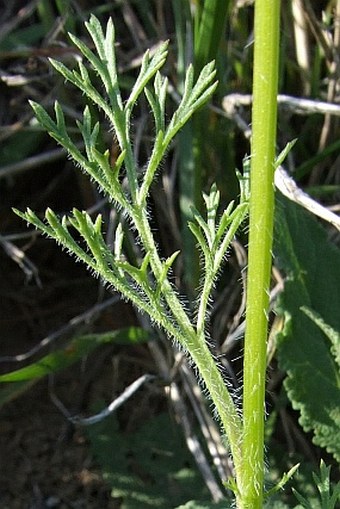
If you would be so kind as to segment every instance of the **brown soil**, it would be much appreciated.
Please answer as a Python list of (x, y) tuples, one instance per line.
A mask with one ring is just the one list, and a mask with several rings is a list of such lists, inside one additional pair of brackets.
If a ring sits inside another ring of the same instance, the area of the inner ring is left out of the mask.
[(105, 508), (111, 509), (117, 507), (110, 498), (110, 490), (103, 479), (90, 454), (88, 444), (82, 431), (73, 429), (47, 396), (47, 384), (43, 382), (36, 385), (15, 401), (5, 407), (1, 417), (0, 439), (1, 461), (2, 465), (0, 477), (0, 499), (2, 509), (33, 509), (56, 508), (60, 509)]
[[(111, 498), (110, 491), (93, 459), (84, 430), (73, 427), (51, 400), (51, 382), (45, 378), (24, 391), (0, 408), (0, 509), (86, 509), (98, 508), (117, 509), (120, 505)], [(86, 271), (65, 255), (61, 255), (58, 248), (54, 249), (46, 239), (41, 239), (29, 255), (39, 268), (42, 287), (38, 287), (34, 280), (26, 284), (24, 274), (4, 252), (0, 252), (0, 295), (2, 312), (0, 318), (0, 357), (17, 355), (29, 351), (45, 337), (63, 327), (72, 318), (85, 312), (95, 305), (98, 298), (98, 281), (92, 279)], [(71, 413), (91, 414), (91, 406), (100, 400), (109, 401), (124, 388), (124, 384), (129, 383), (129, 376), (114, 377), (113, 358), (120, 357), (123, 347), (109, 346), (96, 351), (94, 356), (56, 376), (53, 391)], [(135, 316), (127, 305), (119, 303), (99, 316), (95, 321), (81, 325), (81, 332), (104, 331), (131, 324)], [(0, 362), (1, 374), (24, 366), (18, 363)], [(44, 350), (31, 360), (35, 360), (49, 352)], [(124, 367), (124, 362), (118, 362), (119, 375)], [(64, 343), (73, 335), (69, 332), (68, 337), (61, 338)], [(0, 383), (0, 391), (7, 387)], [(130, 376), (134, 376), (135, 372), (130, 370)], [(59, 346), (59, 339), (54, 346)], [(111, 296), (106, 294), (105, 299)]]

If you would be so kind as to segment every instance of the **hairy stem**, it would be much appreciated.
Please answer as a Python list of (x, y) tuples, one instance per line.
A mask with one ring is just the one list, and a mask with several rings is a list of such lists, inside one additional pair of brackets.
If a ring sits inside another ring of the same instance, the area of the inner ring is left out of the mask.
[[(175, 335), (175, 339), (179, 339), (183, 348), (188, 352), (194, 362), (216, 408), (224, 431), (229, 442), (230, 447), (235, 466), (236, 473), (240, 470), (241, 460), (241, 447), (242, 425), (235, 403), (234, 403), (219, 369), (207, 345), (206, 341), (202, 341), (202, 336), (197, 333), (191, 323), (171, 285), (167, 278), (163, 281), (163, 290), (162, 292), (172, 314), (172, 319), (178, 327), (180, 334)], [(155, 276), (156, 280), (160, 278), (162, 266), (147, 218), (145, 212), (134, 218), (139, 234), (144, 246), (150, 254), (150, 264)]]
[(268, 319), (269, 295), (274, 204), (274, 188), (273, 183), (275, 151), (277, 106), (279, 27), (280, 1), (255, 0), (255, 31), (252, 128), (250, 215), (248, 266), (246, 325), (244, 363), (244, 382), (243, 405), (244, 433), (242, 447), (242, 478), (239, 486), (242, 509), (263, 509), (264, 476), (264, 437), (266, 346)]

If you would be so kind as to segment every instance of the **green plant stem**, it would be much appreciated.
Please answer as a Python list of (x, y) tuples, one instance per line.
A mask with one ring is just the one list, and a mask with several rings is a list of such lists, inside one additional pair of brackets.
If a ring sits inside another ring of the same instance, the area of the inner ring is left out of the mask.
[(199, 374), (209, 392), (211, 399), (218, 414), (224, 433), (229, 445), (235, 469), (236, 479), (240, 478), (242, 465), (242, 452), (241, 448), (242, 430), (242, 421), (230, 393), (227, 388), (225, 380), (222, 377), (215, 360), (212, 356), (206, 343), (201, 343), (196, 340), (196, 346), (190, 350), (190, 354), (199, 371)]
[[(206, 338), (197, 333), (197, 332), (191, 324), (188, 317), (167, 278), (164, 279), (162, 292), (166, 300), (179, 333), (173, 335), (181, 341), (181, 345), (189, 352), (208, 391), (219, 415), (222, 426), (228, 439), (235, 466), (236, 472), (239, 472), (241, 467), (241, 446), (242, 426), (241, 419), (223, 378), (214, 359), (211, 354), (207, 345)], [(152, 234), (145, 210), (141, 215), (137, 213), (134, 217), (134, 221), (138, 229), (142, 242), (144, 246), (150, 254), (150, 265), (157, 281), (161, 276), (162, 266)], [(240, 213), (240, 219), (237, 226), (242, 222), (244, 215)]]
[(263, 509), (264, 476), (264, 425), (265, 403), (266, 349), (268, 319), (269, 293), (274, 206), (274, 187), (273, 183), (276, 133), (278, 73), (280, 2), (276, 0), (255, 0), (255, 28), (252, 127), (250, 214), (248, 267), (246, 325), (244, 363), (243, 423), (242, 462), (242, 478), (239, 487), (242, 509)]
[[(212, 123), (208, 109), (203, 108), (186, 124), (180, 133), (178, 139), (179, 173), (179, 180), (180, 192), (179, 201), (182, 219), (182, 229), (181, 236), (183, 244), (184, 268), (184, 279), (190, 299), (194, 299), (196, 289), (199, 285), (199, 260), (195, 246), (195, 241), (188, 231), (187, 224), (192, 218), (192, 206), (202, 211), (202, 189), (205, 188), (209, 162), (207, 155), (211, 150), (207, 136), (207, 125)], [(176, 0), (172, 1), (176, 23), (176, 35), (178, 47), (178, 65), (179, 88), (183, 86), (184, 80), (189, 63), (194, 63), (195, 76), (197, 77), (205, 64), (218, 58), (219, 48), (223, 39), (226, 21), (230, 5), (229, 0), (206, 0), (192, 3), (188, 0)], [(191, 10), (194, 14), (192, 17)]]
[[(194, 70), (192, 66), (187, 67), (184, 82), (182, 99), (167, 126), (165, 122), (165, 105), (167, 81), (157, 72), (164, 63), (167, 52), (167, 44), (163, 42), (151, 58), (148, 52), (144, 55), (139, 74), (127, 102), (123, 105), (118, 84), (114, 49), (114, 28), (111, 18), (108, 22), (105, 34), (97, 18), (92, 16), (86, 26), (95, 44), (95, 54), (78, 38), (71, 36), (73, 42), (99, 75), (109, 98), (109, 103), (92, 83), (87, 68), (83, 62), (79, 62), (79, 70), (69, 70), (64, 64), (53, 61), (54, 67), (103, 111), (111, 121), (121, 152), (113, 168), (110, 163), (108, 150), (103, 153), (98, 149), (99, 123), (93, 123), (90, 108), (85, 107), (82, 120), (77, 123), (85, 144), (85, 155), (80, 152), (69, 137), (63, 112), (59, 104), (55, 103), (55, 121), (39, 104), (31, 103), (39, 121), (112, 200), (125, 211), (126, 220), (134, 226), (144, 255), (140, 265), (132, 265), (122, 253), (124, 235), (122, 224), (118, 226), (115, 233), (114, 252), (107, 246), (102, 230), (103, 222), (100, 215), (93, 221), (88, 213), (73, 209), (72, 215), (59, 219), (53, 210), (47, 209), (44, 223), (29, 208), (24, 215), (17, 210), (18, 215), (34, 225), (62, 245), (82, 261), (107, 283), (113, 286), (175, 339), (190, 356), (219, 416), (222, 429), (228, 439), (235, 466), (236, 478), (240, 479), (242, 467), (242, 420), (218, 365), (209, 348), (206, 331), (207, 308), (214, 282), (232, 239), (248, 211), (248, 193), (244, 179), (240, 180), (241, 196), (239, 205), (230, 204), (216, 224), (216, 217), (219, 204), (219, 193), (213, 184), (209, 196), (205, 195), (207, 217), (206, 222), (197, 210), (193, 212), (195, 222), (189, 227), (199, 243), (206, 262), (202, 271), (205, 280), (196, 321), (191, 318), (182, 302), (181, 296), (168, 278), (168, 272), (177, 255), (177, 251), (164, 261), (160, 255), (152, 232), (147, 210), (147, 200), (149, 189), (161, 160), (175, 135), (201, 106), (210, 98), (216, 87), (214, 66), (212, 62), (204, 66), (194, 84)], [(130, 137), (130, 119), (134, 107), (143, 90), (151, 108), (157, 133), (149, 162), (143, 173), (139, 172)], [(119, 172), (124, 162), (129, 190), (120, 187)], [(82, 240), (79, 245), (69, 230), (69, 225), (80, 235)], [(153, 80), (153, 87), (144, 88)]]

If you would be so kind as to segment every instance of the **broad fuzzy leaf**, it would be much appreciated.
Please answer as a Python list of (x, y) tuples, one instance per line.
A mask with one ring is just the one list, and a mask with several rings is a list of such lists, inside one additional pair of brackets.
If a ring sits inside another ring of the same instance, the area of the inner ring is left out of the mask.
[(305, 431), (313, 431), (315, 444), (325, 448), (340, 462), (340, 372), (334, 352), (335, 346), (316, 323), (303, 312), (302, 306), (310, 309), (335, 331), (340, 331), (340, 315), (339, 311), (340, 293), (340, 251), (327, 240), (327, 234), (309, 214), (295, 204), (280, 197), (277, 216), (275, 253), (280, 265), (287, 275), (284, 292), (281, 297), (277, 311), (285, 317), (284, 331), (277, 337), (277, 344), (280, 367), (288, 373), (285, 382), (286, 390), (294, 408), (300, 411), (300, 423)]

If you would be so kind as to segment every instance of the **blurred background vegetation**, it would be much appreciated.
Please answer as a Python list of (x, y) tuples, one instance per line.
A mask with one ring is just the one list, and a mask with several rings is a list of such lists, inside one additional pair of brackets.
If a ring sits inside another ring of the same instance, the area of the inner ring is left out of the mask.
[[(150, 208), (159, 245), (166, 257), (179, 248), (183, 254), (176, 267), (175, 281), (191, 306), (198, 284), (199, 261), (186, 225), (192, 205), (201, 208), (201, 194), (216, 180), (225, 205), (238, 194), (235, 171), (249, 152), (250, 105), (229, 94), (251, 94), (253, 1), (154, 0), (104, 1), (78, 0), (16, 0), (1, 3), (0, 18), (0, 281), (1, 303), (0, 332), (1, 373), (18, 369), (56, 350), (66, 352), (54, 374), (36, 384), (31, 380), (3, 386), (0, 396), (4, 426), (0, 435), (2, 455), (12, 454), (14, 468), (1, 475), (0, 493), (3, 507), (101, 507), (116, 508), (153, 507), (172, 508), (191, 499), (219, 501), (224, 494), (220, 478), (232, 470), (225, 447), (197, 389), (197, 384), (181, 355), (131, 307), (105, 288), (50, 241), (29, 230), (10, 210), (30, 207), (42, 216), (47, 205), (62, 214), (75, 207), (104, 215), (109, 243), (118, 214), (36, 123), (27, 100), (32, 99), (50, 109), (57, 98), (69, 119), (70, 133), (82, 143), (74, 123), (84, 108), (83, 97), (53, 71), (48, 61), (49, 56), (74, 67), (79, 57), (66, 34), (70, 31), (90, 44), (84, 23), (92, 12), (104, 23), (111, 15), (116, 29), (116, 48), (122, 91), (130, 89), (145, 50), (156, 46), (162, 40), (170, 40), (170, 52), (165, 71), (169, 79), (169, 115), (174, 108), (182, 91), (184, 70), (193, 61), (197, 73), (205, 63), (215, 58), (220, 84), (211, 104), (200, 111), (178, 136), (153, 187)], [(282, 0), (280, 94), (340, 105), (340, 2), (336, 0)], [(278, 151), (294, 138), (298, 139), (285, 164), (298, 186), (337, 214), (340, 206), (339, 135), (339, 115), (305, 110), (283, 103), (278, 112)], [(274, 481), (279, 472), (300, 461), (304, 464), (297, 479), (299, 491), (313, 495), (309, 472), (317, 467), (321, 457), (339, 473), (336, 454), (312, 443), (313, 433), (300, 428), (298, 412), (292, 408), (284, 386), (286, 356), (278, 366), (274, 336), (283, 324), (273, 318), (268, 380), (268, 415), (269, 483)], [(241, 376), (240, 358), (244, 311), (243, 273), (247, 263), (247, 229), (240, 234), (219, 282), (211, 312), (210, 333), (213, 347), (238, 395)], [(71, 413), (91, 413), (119, 395), (129, 383), (145, 372), (155, 373), (169, 381), (165, 384), (150, 384), (132, 398), (115, 417), (86, 433), (69, 425), (60, 411), (66, 406)], [(149, 156), (153, 132), (146, 103), (141, 100), (133, 118), (135, 149), (141, 169)], [(74, 338), (90, 333), (96, 335), (98, 348), (82, 350), (77, 363), (61, 372), (68, 349), (79, 348)], [(104, 118), (100, 118), (103, 127), (101, 143), (111, 151), (112, 161), (117, 156), (114, 136)], [(281, 287), (285, 268), (276, 263), (273, 273), (273, 304)], [(339, 245), (339, 234), (328, 225), (322, 241)], [(123, 329), (125, 333), (105, 343), (99, 334)], [(132, 231), (126, 256), (138, 257)], [(43, 472), (50, 464), (56, 465), (49, 481)], [(316, 270), (328, 261), (316, 258)], [(336, 311), (340, 301), (332, 297)], [(284, 499), (290, 503), (289, 492)]]

